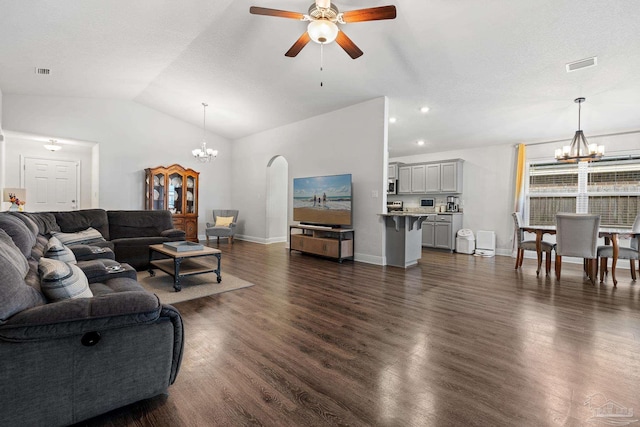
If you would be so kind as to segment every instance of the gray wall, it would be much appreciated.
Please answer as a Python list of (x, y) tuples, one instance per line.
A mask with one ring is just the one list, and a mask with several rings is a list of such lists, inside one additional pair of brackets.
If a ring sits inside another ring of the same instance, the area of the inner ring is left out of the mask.
[[(122, 100), (14, 95), (4, 94), (2, 124), (5, 130), (41, 135), (59, 139), (71, 139), (94, 142), (99, 145), (100, 160), (99, 175), (99, 206), (106, 209), (142, 209), (144, 205), (144, 168), (177, 163), (200, 172), (199, 209), (199, 233), (204, 239), (204, 223), (213, 219), (211, 209), (230, 206), (230, 179), (231, 149), (229, 140), (207, 132), (208, 147), (218, 149), (220, 154), (214, 163), (199, 163), (191, 156), (191, 150), (198, 147), (202, 139), (202, 128), (182, 121), (131, 101)], [(202, 107), (197, 104), (194, 108), (194, 120), (202, 120)], [(19, 179), (13, 175), (6, 180)], [(3, 170), (8, 166), (2, 163)]]
[(245, 239), (264, 243), (267, 236), (266, 217), (267, 165), (275, 155), (281, 155), (287, 160), (289, 173), (288, 218), (292, 223), (292, 194), (291, 189), (293, 178), (298, 177), (351, 173), (353, 177), (353, 218), (355, 233), (355, 258), (360, 261), (378, 264), (384, 264), (384, 249), (383, 224), (377, 214), (382, 212), (385, 205), (384, 190), (384, 176), (386, 169), (387, 135), (387, 98), (378, 98), (363, 103), (240, 139), (233, 143), (232, 170), (232, 205), (241, 211), (243, 220), (239, 224), (238, 233)]

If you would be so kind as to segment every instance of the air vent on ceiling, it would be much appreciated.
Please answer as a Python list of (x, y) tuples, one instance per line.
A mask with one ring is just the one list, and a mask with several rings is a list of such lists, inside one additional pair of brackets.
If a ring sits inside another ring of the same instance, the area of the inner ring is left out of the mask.
[(588, 58), (566, 64), (566, 71), (568, 72), (572, 72), (581, 69), (590, 67), (598, 65), (597, 64), (597, 57), (591, 57), (589, 58)]
[(51, 70), (47, 68), (37, 68), (36, 66), (35, 71), (35, 73), (39, 75), (47, 75), (51, 74)]

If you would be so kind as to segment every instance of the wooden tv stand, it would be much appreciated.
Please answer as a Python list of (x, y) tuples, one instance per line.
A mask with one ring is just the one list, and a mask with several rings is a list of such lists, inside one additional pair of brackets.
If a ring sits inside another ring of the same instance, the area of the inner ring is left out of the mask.
[(289, 232), (290, 251), (294, 250), (306, 253), (313, 254), (336, 259), (341, 262), (345, 259), (354, 259), (354, 229), (336, 228), (308, 225), (289, 225)]

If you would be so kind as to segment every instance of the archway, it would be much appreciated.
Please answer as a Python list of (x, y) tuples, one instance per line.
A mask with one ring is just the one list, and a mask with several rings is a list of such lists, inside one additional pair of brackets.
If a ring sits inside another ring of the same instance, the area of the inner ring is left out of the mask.
[(276, 155), (269, 161), (267, 169), (266, 222), (266, 229), (267, 233), (266, 238), (267, 243), (286, 242), (287, 238), (288, 208), (288, 162), (282, 155)]

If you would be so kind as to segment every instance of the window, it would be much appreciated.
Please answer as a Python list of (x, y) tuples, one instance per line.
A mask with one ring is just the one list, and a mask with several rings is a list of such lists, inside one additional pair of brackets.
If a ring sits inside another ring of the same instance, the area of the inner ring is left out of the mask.
[(528, 220), (530, 225), (554, 225), (556, 212), (596, 213), (601, 215), (601, 225), (607, 227), (630, 228), (640, 210), (640, 157), (623, 159), (608, 159), (590, 163), (583, 162), (576, 164), (550, 163), (529, 165), (525, 210), (528, 214)]

